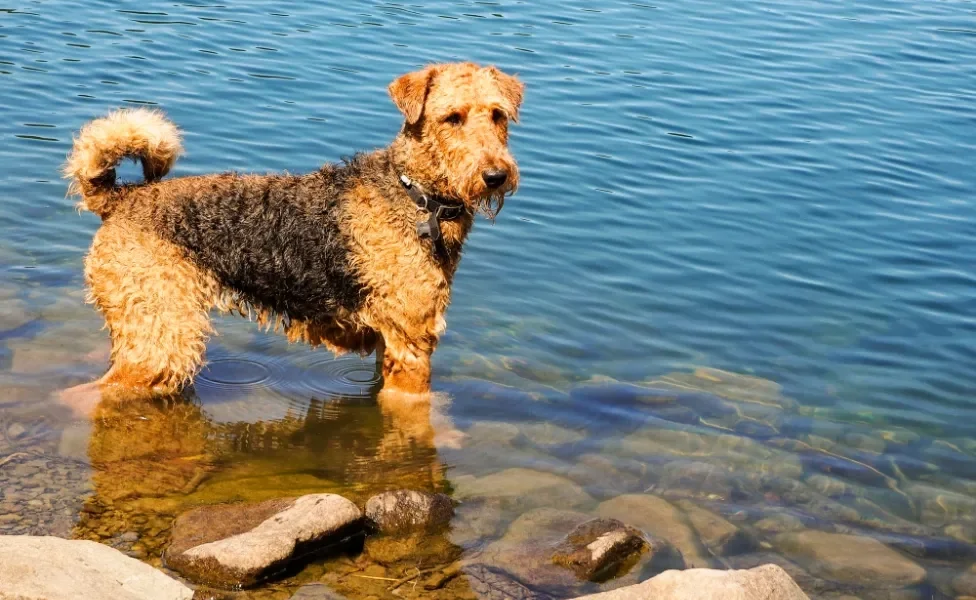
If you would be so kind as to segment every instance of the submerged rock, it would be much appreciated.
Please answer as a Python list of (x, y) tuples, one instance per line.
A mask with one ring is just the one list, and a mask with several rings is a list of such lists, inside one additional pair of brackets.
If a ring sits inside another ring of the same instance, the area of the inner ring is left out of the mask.
[(433, 565), (448, 563), (453, 561), (460, 557), (462, 548), (455, 544), (444, 534), (431, 534), (424, 532), (415, 532), (409, 534), (372, 536), (366, 539), (364, 547), (365, 554), (375, 562), (384, 565), (392, 565), (405, 561), (409, 561), (411, 565), (423, 568)]
[(165, 555), (166, 565), (198, 583), (226, 588), (249, 587), (275, 575), (293, 562), (333, 547), (340, 547), (362, 537), (362, 514), (355, 504), (340, 496), (332, 494), (312, 494), (293, 499), (274, 500), (260, 503), (202, 507), (183, 514), (174, 523), (171, 544)]
[(954, 591), (961, 596), (971, 596), (976, 597), (976, 563), (966, 571), (955, 577), (952, 582), (952, 586)]
[(320, 583), (307, 584), (299, 588), (293, 596), (288, 600), (346, 600), (346, 597), (336, 592), (327, 586)]
[(480, 600), (552, 600), (552, 596), (534, 590), (526, 586), (503, 571), (492, 566), (479, 563), (464, 566), (463, 571), (472, 589)]
[(505, 508), (522, 511), (542, 506), (560, 506), (568, 508), (575, 508), (594, 503), (593, 499), (581, 487), (569, 480), (554, 474), (523, 468), (512, 468), (480, 478), (471, 480), (457, 480), (454, 497), (463, 501), (476, 498), (497, 498), (503, 500)]
[(365, 506), (365, 515), (375, 529), (384, 534), (398, 534), (421, 530), (439, 530), (447, 527), (454, 513), (454, 508), (450, 498), (444, 494), (433, 494), (409, 490), (399, 490), (378, 494), (369, 499)]
[(598, 518), (588, 521), (578, 526), (560, 543), (555, 547), (551, 560), (556, 564), (571, 569), (580, 580), (600, 581), (611, 577), (630, 563), (636, 563), (641, 554), (647, 549), (648, 544), (641, 532), (615, 519)]
[(757, 549), (758, 545), (754, 537), (734, 525), (721, 516), (687, 501), (682, 501), (677, 504), (685, 513), (706, 548), (716, 555), (727, 556), (749, 552)]
[(781, 567), (774, 565), (766, 565), (748, 570), (732, 570), (724, 571), (709, 569), (674, 570), (668, 571), (640, 584), (616, 589), (608, 592), (580, 597), (575, 600), (777, 600), (809, 600), (809, 598)]
[(544, 589), (548, 593), (562, 597), (594, 588), (591, 582), (601, 583), (613, 578), (606, 586), (624, 585), (628, 582), (636, 583), (652, 569), (655, 573), (668, 568), (682, 568), (684, 564), (679, 552), (665, 541), (655, 538), (649, 539), (638, 530), (614, 519), (598, 518), (580, 512), (545, 508), (526, 512), (514, 522), (503, 537), (485, 548), (473, 562), (492, 568), (533, 589)]
[(790, 558), (808, 570), (811, 574), (841, 583), (878, 588), (899, 588), (917, 584), (926, 579), (926, 570), (903, 555), (874, 539), (860, 536), (808, 530), (806, 531), (780, 534), (774, 540), (774, 545)]
[(485, 547), (477, 562), (509, 574), (522, 583), (533, 588), (542, 589), (564, 596), (572, 591), (579, 581), (573, 572), (555, 564), (552, 559), (555, 546), (561, 542), (567, 533), (592, 518), (585, 513), (549, 508), (539, 508), (525, 513), (512, 523), (503, 537)]
[(0, 598), (20, 599), (73, 600), (78, 598), (81, 589), (86, 600), (191, 600), (194, 591), (150, 566), (105, 545), (90, 541), (64, 539), (51, 537), (17, 536), (0, 536)]
[(646, 494), (628, 494), (601, 503), (596, 510), (597, 516), (619, 519), (632, 525), (655, 537), (661, 538), (672, 544), (682, 555), (686, 564), (691, 568), (709, 566), (710, 562), (702, 548), (695, 532), (686, 520), (684, 514), (669, 502), (659, 497)]

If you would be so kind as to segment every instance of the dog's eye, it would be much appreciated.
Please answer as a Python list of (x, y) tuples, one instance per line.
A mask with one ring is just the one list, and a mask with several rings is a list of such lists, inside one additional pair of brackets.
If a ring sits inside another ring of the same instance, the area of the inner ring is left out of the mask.
[(455, 126), (461, 125), (463, 121), (463, 116), (459, 113), (455, 112), (448, 115), (448, 116), (443, 119), (444, 122)]
[(507, 114), (502, 110), (497, 108), (492, 111), (492, 119), (496, 124), (500, 124), (504, 123), (507, 119)]

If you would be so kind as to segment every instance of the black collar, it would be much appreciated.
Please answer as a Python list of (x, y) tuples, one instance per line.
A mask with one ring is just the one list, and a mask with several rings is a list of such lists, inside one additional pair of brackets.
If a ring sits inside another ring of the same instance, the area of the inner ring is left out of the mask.
[(452, 202), (445, 202), (446, 198), (429, 195), (423, 191), (422, 187), (416, 182), (404, 175), (400, 175), (399, 180), (410, 197), (420, 209), (429, 213), (428, 219), (417, 223), (417, 231), (420, 238), (428, 237), (436, 242), (440, 236), (439, 221), (444, 220), (454, 220), (460, 218), (467, 210), (465, 205)]

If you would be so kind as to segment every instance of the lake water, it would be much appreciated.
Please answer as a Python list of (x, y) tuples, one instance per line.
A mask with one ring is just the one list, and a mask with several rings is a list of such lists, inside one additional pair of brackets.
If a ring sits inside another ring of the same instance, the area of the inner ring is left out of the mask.
[[(960, 576), (976, 557), (976, 169), (976, 4), (970, 1), (750, 2), (691, 0), (682, 3), (580, 2), (283, 3), (19, 2), (0, 13), (0, 533), (46, 533), (107, 541), (157, 565), (173, 517), (193, 505), (334, 490), (361, 501), (375, 491), (399, 487), (448, 491), (462, 502), (451, 542), (468, 559), (504, 544), (515, 518), (547, 506), (602, 514), (620, 494), (649, 494), (676, 503), (676, 526), (701, 535), (683, 516), (689, 501), (722, 515), (759, 542), (752, 552), (724, 557), (693, 536), (682, 549), (686, 562), (725, 568), (780, 560), (813, 597), (938, 598), (971, 595)], [(488, 61), (523, 78), (527, 95), (510, 143), (522, 169), (522, 186), (495, 222), (478, 221), (456, 281), (447, 334), (434, 358), (435, 386), (442, 394), (429, 426), (379, 409), (369, 394), (370, 361), (298, 349), (242, 320), (220, 319), (208, 366), (187, 402), (136, 403), (80, 419), (51, 399), (53, 391), (97, 377), (107, 368), (108, 337), (96, 312), (85, 304), (81, 262), (99, 220), (76, 212), (58, 170), (81, 124), (117, 106), (159, 106), (185, 131), (187, 151), (174, 176), (226, 170), (299, 172), (393, 139), (401, 118), (384, 90), (393, 77), (431, 61)], [(870, 537), (926, 571), (921, 582), (849, 576), (791, 540), (810, 530)], [(343, 575), (349, 567), (322, 560), (291, 579), (269, 584), (246, 597), (287, 598), (299, 584), (321, 578), (353, 598), (392, 597), (382, 580)], [(561, 595), (594, 589), (513, 573), (536, 592)], [(409, 553), (395, 560), (375, 559), (377, 577), (398, 578), (422, 561)], [(471, 595), (483, 584), (458, 578), (448, 594)]]

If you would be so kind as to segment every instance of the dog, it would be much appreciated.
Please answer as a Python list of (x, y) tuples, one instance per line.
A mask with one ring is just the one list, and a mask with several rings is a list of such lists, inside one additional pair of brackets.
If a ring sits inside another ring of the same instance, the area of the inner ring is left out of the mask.
[[(432, 64), (394, 79), (387, 90), (405, 120), (389, 146), (326, 165), (306, 175), (226, 173), (163, 179), (182, 152), (180, 131), (159, 110), (121, 109), (86, 124), (76, 137), (64, 168), (70, 193), (80, 195), (79, 208), (93, 212), (103, 219), (83, 264), (89, 300), (102, 313), (111, 335), (110, 369), (90, 386), (177, 392), (189, 384), (204, 362), (206, 339), (212, 332), (211, 309), (253, 317), (262, 325), (285, 336), (338, 353), (375, 353), (384, 388), (410, 394), (427, 394), (431, 383), (431, 356), (446, 328), (445, 316), (462, 247), (478, 212), (493, 219), (518, 187), (519, 169), (508, 147), (509, 125), (517, 121), (525, 84), (495, 67), (468, 63)], [(127, 157), (141, 162), (144, 182), (118, 184), (115, 167)]]

